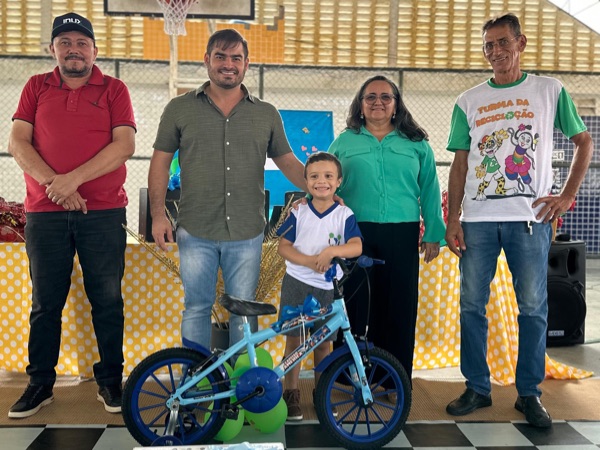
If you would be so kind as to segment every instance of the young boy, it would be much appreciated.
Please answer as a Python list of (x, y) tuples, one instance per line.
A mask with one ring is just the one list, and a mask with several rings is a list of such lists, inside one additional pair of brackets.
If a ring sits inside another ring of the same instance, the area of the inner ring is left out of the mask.
[[(285, 305), (302, 306), (307, 294), (311, 294), (324, 306), (333, 303), (333, 283), (325, 280), (325, 274), (331, 266), (332, 257), (349, 258), (359, 256), (362, 252), (362, 237), (352, 211), (332, 199), (342, 180), (342, 170), (340, 162), (334, 155), (324, 152), (318, 152), (308, 157), (304, 171), (308, 191), (313, 197), (305, 204), (300, 204), (297, 210), (293, 210), (279, 229), (282, 234), (277, 252), (286, 260), (287, 269), (282, 282), (280, 308), (280, 314)], [(288, 420), (303, 420), (303, 415), (300, 406), (300, 392), (298, 386), (300, 363), (285, 376), (285, 389), (283, 397), (288, 407)], [(300, 345), (302, 329), (297, 329), (287, 334), (286, 340), (285, 357)], [(315, 366), (330, 353), (330, 343), (336, 336), (332, 336), (329, 341), (322, 342), (314, 351), (314, 360)], [(318, 382), (319, 374), (315, 374), (315, 386)], [(317, 330), (320, 326), (318, 321), (314, 326)]]

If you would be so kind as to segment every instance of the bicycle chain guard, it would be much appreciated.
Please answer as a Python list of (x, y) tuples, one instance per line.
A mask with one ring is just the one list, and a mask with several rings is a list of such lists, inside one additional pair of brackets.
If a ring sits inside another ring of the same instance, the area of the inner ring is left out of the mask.
[(236, 396), (240, 401), (245, 398), (250, 397), (246, 400), (242, 400), (241, 404), (245, 409), (253, 413), (262, 413), (271, 410), (278, 404), (282, 397), (283, 391), (282, 383), (276, 373), (271, 369), (264, 367), (255, 367), (247, 370), (244, 374), (240, 376), (236, 385)]

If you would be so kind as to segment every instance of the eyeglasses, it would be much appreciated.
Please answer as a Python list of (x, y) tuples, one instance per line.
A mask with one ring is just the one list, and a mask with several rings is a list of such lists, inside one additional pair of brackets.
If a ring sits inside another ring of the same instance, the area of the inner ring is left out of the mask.
[(384, 94), (379, 95), (379, 96), (375, 94), (369, 94), (365, 96), (361, 97), (361, 99), (365, 101), (368, 105), (373, 105), (378, 100), (376, 99), (380, 99), (381, 103), (385, 105), (389, 105), (395, 98), (396, 100), (396, 96), (389, 94), (384, 93)]
[(508, 47), (512, 41), (516, 40), (521, 36), (519, 35), (511, 39), (507, 38), (503, 38), (501, 39), (496, 42), (489, 42), (485, 43), (482, 47), (485, 53), (488, 54), (492, 53), (494, 51), (494, 47), (497, 45), (499, 48), (504, 49)]

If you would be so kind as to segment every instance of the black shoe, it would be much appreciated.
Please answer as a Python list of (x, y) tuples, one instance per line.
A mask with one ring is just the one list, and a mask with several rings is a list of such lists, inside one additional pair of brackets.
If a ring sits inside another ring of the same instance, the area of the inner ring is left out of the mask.
[(491, 395), (485, 395), (479, 394), (470, 388), (467, 388), (462, 395), (447, 405), (446, 410), (449, 415), (458, 416), (466, 415), (480, 408), (491, 406), (492, 402)]
[(8, 415), (9, 418), (25, 418), (36, 414), (42, 407), (52, 403), (54, 399), (51, 385), (33, 385), (29, 384), (21, 397), (10, 409)]
[(104, 404), (105, 410), (111, 413), (121, 413), (122, 397), (122, 388), (120, 384), (115, 385), (103, 386), (99, 387), (97, 395), (97, 399)]
[(552, 420), (549, 414), (540, 401), (539, 397), (535, 396), (527, 396), (523, 397), (519, 396), (515, 403), (515, 409), (523, 413), (528, 423), (535, 427), (544, 428), (549, 428), (552, 424)]

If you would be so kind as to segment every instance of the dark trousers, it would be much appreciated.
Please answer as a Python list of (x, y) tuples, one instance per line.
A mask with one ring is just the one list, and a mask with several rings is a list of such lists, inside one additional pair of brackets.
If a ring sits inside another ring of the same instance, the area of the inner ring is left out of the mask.
[(121, 383), (123, 368), (123, 339), (124, 321), (121, 282), (123, 276), (126, 244), (126, 233), (122, 226), (126, 221), (126, 213), (124, 208), (99, 211), (90, 211), (86, 214), (79, 212), (28, 213), (25, 231), (27, 253), (29, 260), (32, 285), (32, 308), (30, 316), (29, 361), (26, 371), (32, 384), (54, 385), (56, 377), (55, 367), (59, 357), (61, 334), (61, 318), (70, 287), (75, 254), (77, 252), (82, 269), (85, 290), (92, 308), (92, 321), (97, 339), (100, 361), (94, 364), (93, 369), (97, 383), (101, 386)]
[(412, 374), (416, 321), (418, 302), (419, 255), (418, 250), (419, 223), (398, 223), (380, 224), (360, 221), (359, 227), (364, 238), (362, 253), (368, 256), (385, 260), (385, 265), (376, 265), (371, 268), (369, 274), (371, 292), (370, 313), (367, 309), (368, 303), (368, 286), (365, 280), (365, 271), (359, 270), (344, 284), (344, 293), (353, 334), (363, 336), (368, 319), (369, 328), (367, 338), (375, 345), (393, 354), (402, 364), (410, 378)]

